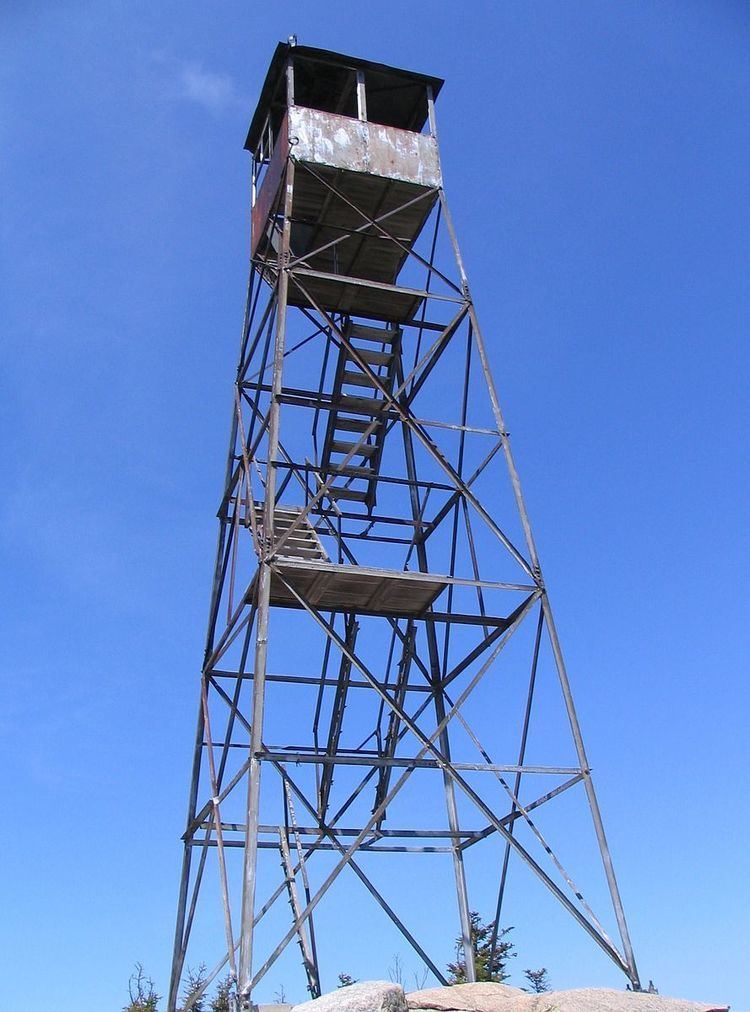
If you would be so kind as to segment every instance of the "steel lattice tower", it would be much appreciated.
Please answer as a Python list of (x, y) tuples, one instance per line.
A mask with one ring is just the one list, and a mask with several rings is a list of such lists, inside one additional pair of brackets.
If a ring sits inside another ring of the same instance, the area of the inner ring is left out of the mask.
[[(434, 109), (441, 80), (291, 43), (277, 46), (247, 138), (253, 166), (250, 278), (237, 372), (192, 773), (169, 1005), (174, 1012), (191, 939), (204, 907), (221, 912), (224, 951), (206, 982), (228, 971), (236, 982), (240, 1008), (249, 1008), (252, 991), (292, 939), (299, 944), (309, 992), (321, 993), (314, 915), (343, 870), (352, 871), (439, 981), (443, 973), (368, 872), (371, 854), (415, 854), (414, 875), (428, 862), (449, 861), (460, 935), (472, 950), (468, 866), (475, 858), (496, 869), (494, 946), (497, 942), (511, 856), (527, 867), (639, 989), (639, 979), (571, 691), (511, 449), (442, 183)], [(620, 942), (609, 937), (540, 828), (542, 815), (577, 786), (585, 801)], [(281, 896), (291, 905), (288, 925), (270, 927)], [(559, 723), (540, 712), (557, 700)]]

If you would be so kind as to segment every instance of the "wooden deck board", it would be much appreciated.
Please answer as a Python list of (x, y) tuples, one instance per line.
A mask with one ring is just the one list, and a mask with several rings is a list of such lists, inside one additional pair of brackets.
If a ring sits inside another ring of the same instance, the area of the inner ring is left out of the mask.
[(275, 571), (271, 583), (271, 603), (275, 605), (301, 607), (292, 593), (284, 584), (279, 574), (313, 606), (323, 611), (329, 610), (395, 616), (419, 616), (430, 606), (448, 585), (447, 578), (426, 574), (284, 559), (278, 559), (274, 564)]

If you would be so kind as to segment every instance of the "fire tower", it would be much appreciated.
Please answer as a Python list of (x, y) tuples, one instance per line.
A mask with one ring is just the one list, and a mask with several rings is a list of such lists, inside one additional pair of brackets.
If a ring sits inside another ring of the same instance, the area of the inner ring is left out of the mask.
[[(373, 915), (388, 918), (437, 981), (444, 981), (442, 966), (387, 888), (397, 862), (409, 862), (408, 884), (471, 952), (471, 910), (485, 908), (490, 873), (496, 946), (512, 863), (524, 866), (639, 989), (639, 979), (566, 670), (482, 334), (443, 189), (434, 106), (442, 80), (292, 43), (277, 46), (246, 140), (252, 163), (251, 267), (234, 396), (192, 772), (168, 1009), (175, 1012), (185, 967), (217, 956), (206, 983), (229, 974), (236, 984), (238, 1008), (250, 1008), (251, 995), (291, 942), (299, 946), (306, 986), (313, 997), (332, 985), (326, 954), (350, 930), (344, 918), (315, 927), (340, 879), (350, 879), (349, 906), (370, 893)], [(600, 892), (615, 930), (608, 934), (552, 843), (554, 833), (570, 833), (571, 816), (557, 822), (551, 812), (577, 794), (582, 800), (572, 851), (587, 854), (577, 830), (585, 828), (602, 865)], [(508, 340), (492, 337), (493, 356), (513, 355)], [(482, 875), (482, 898), (470, 893), (474, 874)]]

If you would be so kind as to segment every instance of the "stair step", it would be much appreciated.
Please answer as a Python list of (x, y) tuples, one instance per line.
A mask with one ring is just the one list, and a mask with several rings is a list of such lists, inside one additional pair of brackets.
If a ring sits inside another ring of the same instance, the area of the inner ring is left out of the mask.
[[(377, 351), (364, 348), (354, 347), (358, 355), (362, 360), (371, 365), (389, 365), (393, 358), (393, 353), (389, 352)], [(354, 357), (347, 348), (347, 356), (354, 362)]]
[(332, 485), (328, 490), (327, 494), (334, 499), (339, 499), (363, 502), (367, 501), (368, 493), (365, 491), (358, 491), (348, 488), (338, 488)]
[(284, 546), (292, 546), (300, 548), (308, 548), (312, 547), (317, 549), (320, 547), (317, 539), (313, 537), (309, 538), (297, 538), (293, 535), (287, 536), (282, 532), (280, 532), (277, 537), (277, 541), (284, 539)]
[(351, 324), (347, 335), (351, 338), (359, 338), (364, 340), (375, 341), (383, 343), (392, 343), (400, 331), (396, 330), (376, 328), (358, 324)]
[[(342, 383), (360, 386), (375, 387), (377, 386), (374, 380), (361, 371), (345, 370), (342, 379)], [(386, 377), (379, 377), (382, 386), (387, 386), (387, 381)]]
[(297, 545), (301, 547), (317, 546), (317, 541), (314, 536), (310, 535), (297, 537), (297, 531), (290, 535), (286, 536), (284, 531), (278, 531), (278, 540), (285, 537), (285, 543), (291, 545)]
[[(299, 526), (295, 528), (293, 536), (313, 536), (308, 526), (308, 521), (304, 520)], [(281, 530), (285, 532), (291, 528), (293, 524), (293, 521), (279, 520), (275, 518), (274, 526), (276, 530)]]
[(323, 561), (324, 557), (318, 547), (303, 547), (293, 546), (286, 542), (279, 550), (279, 555), (286, 557), (315, 559)]
[[(333, 440), (331, 444), (331, 451), (337, 453), (348, 454), (357, 444), (354, 442), (349, 442), (337, 440)], [(370, 444), (362, 444), (355, 452), (355, 456), (371, 457), (377, 452), (377, 446)]]
[(338, 476), (347, 477), (362, 477), (370, 479), (375, 476), (374, 470), (370, 467), (365, 466), (339, 465), (332, 465), (329, 470)]
[[(336, 417), (334, 428), (340, 430), (354, 432), (363, 432), (373, 423), (365, 419), (357, 418), (348, 418)], [(375, 428), (372, 432), (374, 433), (378, 430)]]
[(357, 413), (375, 416), (383, 414), (389, 408), (382, 398), (369, 398), (361, 397), (351, 394), (343, 394), (339, 403), (332, 406), (334, 409), (344, 410), (351, 413)]

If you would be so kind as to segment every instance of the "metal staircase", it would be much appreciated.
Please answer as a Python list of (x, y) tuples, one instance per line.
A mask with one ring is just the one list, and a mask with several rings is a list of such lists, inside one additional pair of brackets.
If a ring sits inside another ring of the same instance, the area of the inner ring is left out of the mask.
[[(318, 562), (328, 562), (328, 556), (308, 518), (307, 516), (286, 539), (278, 552), (279, 557), (289, 559), (297, 559)], [(277, 506), (274, 512), (274, 533), (276, 545), (282, 540), (302, 512), (302, 507), (285, 507)], [(255, 505), (261, 517), (263, 512), (263, 504), (259, 503)]]
[[(352, 354), (353, 349), (377, 378), (381, 386), (392, 393), (401, 344), (401, 330), (397, 328), (381, 328), (348, 322), (344, 330), (347, 343), (341, 343), (333, 384), (331, 409), (321, 456), (321, 477), (325, 480), (336, 477), (329, 489), (331, 499), (363, 502), (369, 512), (374, 508), (379, 470), (382, 456), (388, 411), (385, 397)], [(364, 440), (362, 435), (372, 428)]]

